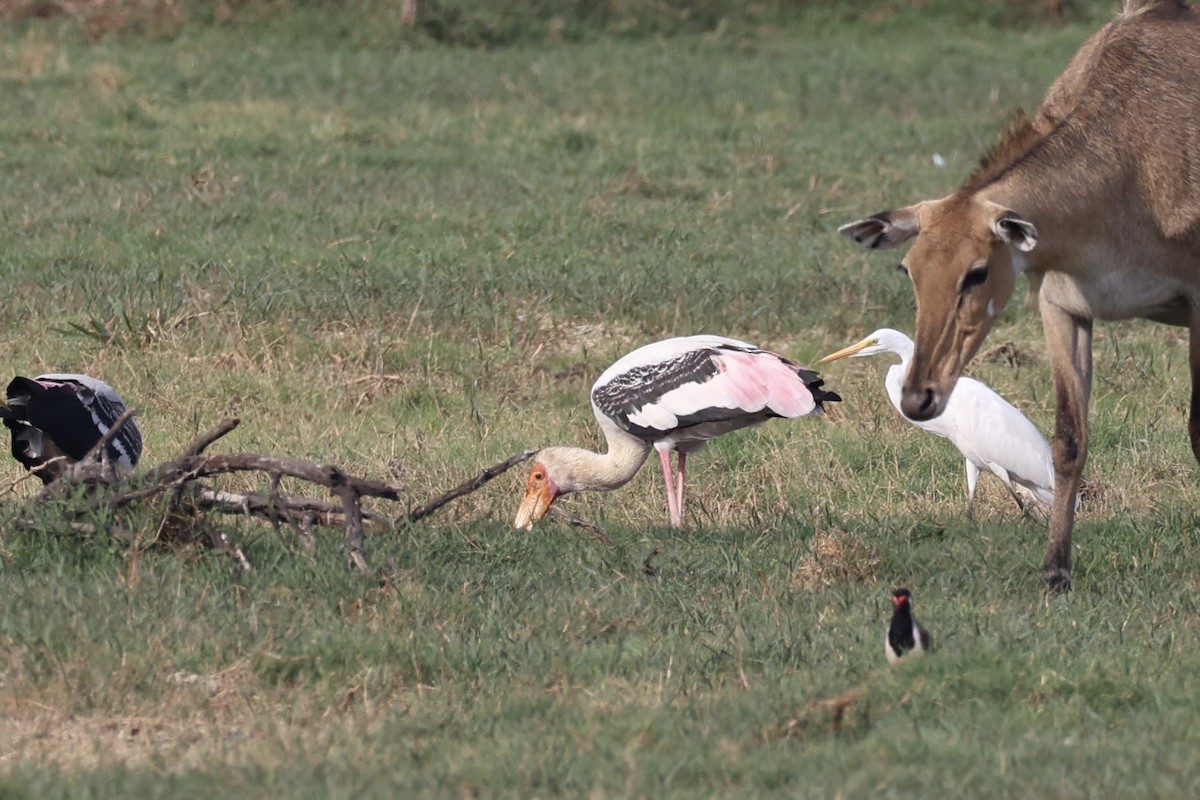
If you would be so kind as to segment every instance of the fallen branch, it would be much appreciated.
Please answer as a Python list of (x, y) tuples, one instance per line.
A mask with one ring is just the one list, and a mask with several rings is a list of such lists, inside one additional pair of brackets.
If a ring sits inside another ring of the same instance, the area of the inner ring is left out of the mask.
[[(30, 507), (50, 499), (72, 500), (65, 508), (68, 529), (81, 534), (98, 530), (83, 517), (101, 510), (112, 511), (164, 495), (154, 542), (183, 523), (185, 531), (196, 510), (253, 516), (279, 526), (280, 521), (292, 526), (305, 549), (315, 551), (314, 525), (343, 528), (343, 550), (349, 568), (359, 573), (370, 573), (365, 544), (365, 525), (395, 526), (397, 519), (363, 508), (363, 498), (401, 501), (402, 486), (350, 474), (339, 467), (253, 453), (205, 454), (204, 450), (239, 426), (239, 418), (229, 417), (196, 438), (175, 457), (136, 477), (121, 476), (108, 469), (97, 470), (96, 458), (136, 413), (131, 409), (122, 414), (85, 458), (31, 501)], [(537, 450), (526, 450), (483, 470), (465, 482), (402, 515), (399, 519), (413, 524), (429, 516), (447, 504), (474, 491), (535, 454)], [(226, 491), (196, 482), (222, 475), (249, 472), (265, 473), (270, 483), (267, 493)], [(209, 528), (205, 534), (211, 547), (228, 553), (244, 572), (252, 569), (239, 544), (222, 531)], [(284, 477), (324, 487), (337, 499), (326, 500), (286, 494), (280, 488)], [(569, 524), (589, 530), (596, 539), (610, 546), (613, 542), (599, 527), (557, 507), (552, 510)], [(115, 528), (136, 546), (138, 540), (123, 529)], [(37, 524), (30, 516), (22, 516), (23, 524)], [(74, 493), (77, 487), (87, 487), (82, 496)]]
[(345, 524), (345, 534), (343, 542), (343, 549), (348, 565), (352, 570), (362, 574), (367, 574), (371, 571), (365, 557), (364, 546), (363, 517), (359, 495), (351, 484), (350, 478), (335, 467), (329, 467), (327, 473), (330, 480), (333, 484), (333, 492), (342, 499)]
[(491, 480), (517, 464), (527, 460), (539, 451), (535, 449), (524, 451), (480, 472), (473, 478), (420, 506), (411, 509), (408, 514), (408, 521), (413, 522), (421, 520), (455, 499), (475, 491)]
[[(283, 520), (301, 524), (307, 515), (312, 517), (310, 524), (317, 524), (328, 527), (344, 527), (343, 507), (341, 503), (303, 497), (297, 497), (277, 494), (273, 497), (256, 493), (238, 493), (214, 489), (203, 489), (195, 497), (195, 504), (202, 510), (249, 516), (269, 521)], [(390, 517), (363, 510), (362, 516), (364, 523), (386, 525), (392, 521)]]
[(180, 457), (198, 455), (214, 442), (234, 430), (240, 423), (240, 418), (232, 417), (224, 420), (212, 429), (196, 438), (183, 449)]
[[(336, 467), (319, 465), (309, 462), (249, 453), (215, 455), (184, 455), (174, 460), (163, 464), (147, 473), (145, 480), (157, 483), (171, 483), (177, 480), (191, 480), (222, 474), (238, 472), (255, 472), (274, 473), (327, 487), (332, 490), (337, 488), (337, 480), (343, 478), (356, 494), (398, 501), (402, 487), (382, 482), (346, 474)], [(340, 478), (335, 480), (334, 471)]]

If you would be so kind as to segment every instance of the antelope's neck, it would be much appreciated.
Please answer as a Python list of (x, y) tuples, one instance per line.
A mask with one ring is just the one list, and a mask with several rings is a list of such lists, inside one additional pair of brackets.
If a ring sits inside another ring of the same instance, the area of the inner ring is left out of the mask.
[(1038, 246), (1026, 254), (1019, 254), (1014, 265), (1017, 271), (1040, 271), (1063, 268), (1090, 241), (1106, 233), (1095, 225), (1095, 220), (1113, 217), (1114, 211), (1136, 215), (1138, 210), (1130, 206), (1131, 198), (1125, 190), (1127, 181), (1124, 167), (1106, 156), (1113, 151), (1108, 136), (1068, 121), (1046, 135), (990, 183), (977, 191), (979, 197), (1015, 211), (1035, 225), (1039, 232)]

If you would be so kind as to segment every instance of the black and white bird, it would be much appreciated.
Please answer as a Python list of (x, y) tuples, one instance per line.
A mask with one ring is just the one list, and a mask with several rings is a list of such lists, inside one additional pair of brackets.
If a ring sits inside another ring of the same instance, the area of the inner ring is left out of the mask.
[[(686, 455), (700, 450), (707, 441), (738, 429), (754, 426), (774, 417), (795, 418), (822, 412), (823, 403), (842, 399), (835, 393), (823, 390), (819, 375), (779, 355), (738, 340), (705, 334), (663, 340), (640, 348), (620, 359), (602, 373), (590, 391), (592, 408), (609, 446), (606, 454), (573, 447), (548, 447), (538, 453), (514, 522), (517, 528), (529, 528), (546, 514), (557, 497), (572, 492), (617, 490), (634, 476), (653, 449), (658, 450), (666, 489), (671, 526), (679, 527), (683, 522)], [(671, 451), (678, 452), (678, 474), (672, 474)]]
[(908, 653), (921, 654), (931, 649), (932, 643), (930, 635), (916, 619), (912, 612), (911, 593), (908, 589), (900, 588), (892, 591), (892, 601), (894, 605), (893, 615), (885, 639), (885, 654), (889, 664), (895, 664)]
[[(60, 477), (70, 465), (84, 458), (126, 410), (124, 401), (111, 386), (100, 380), (83, 374), (43, 374), (31, 379), (19, 376), (12, 379), (6, 390), (6, 401), (0, 409), (0, 418), (11, 433), (12, 456), (47, 484)], [(122, 470), (131, 471), (136, 465), (142, 450), (142, 437), (134, 421), (129, 419), (106, 446), (102, 459)]]

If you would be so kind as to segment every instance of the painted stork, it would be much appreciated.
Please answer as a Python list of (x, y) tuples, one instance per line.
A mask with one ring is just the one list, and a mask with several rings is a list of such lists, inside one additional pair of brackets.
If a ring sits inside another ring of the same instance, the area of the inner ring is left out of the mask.
[(969, 377), (959, 378), (941, 415), (926, 421), (909, 420), (901, 409), (902, 383), (914, 353), (913, 341), (901, 332), (886, 328), (878, 330), (859, 342), (822, 358), (818, 363), (827, 363), (848, 357), (861, 357), (890, 353), (900, 356), (900, 362), (890, 367), (884, 380), (888, 399), (900, 415), (917, 427), (950, 440), (964, 457), (968, 497), (967, 515), (972, 513), (978, 478), (982, 471), (990, 472), (1002, 481), (1025, 514), (1047, 519), (1054, 492), (1054, 474), (1051, 448), (1042, 434), (1023, 414), (986, 385)]
[(888, 663), (894, 665), (907, 654), (919, 655), (932, 649), (932, 641), (928, 632), (916, 619), (912, 612), (911, 603), (911, 593), (908, 589), (900, 588), (893, 591), (892, 600), (894, 607), (893, 615), (884, 641), (885, 653)]
[[(772, 417), (795, 418), (822, 412), (823, 403), (842, 399), (835, 393), (824, 390), (819, 375), (779, 355), (738, 340), (708, 335), (670, 338), (639, 348), (620, 359), (602, 373), (590, 391), (592, 408), (609, 447), (604, 455), (575, 447), (552, 447), (541, 450), (536, 456), (514, 524), (527, 529), (545, 515), (557, 497), (573, 492), (615, 490), (628, 482), (646, 460), (652, 447), (659, 452), (671, 525), (681, 527), (684, 516), (685, 463), (687, 455), (701, 449), (707, 441), (738, 429), (759, 425)], [(671, 451), (679, 453), (677, 475), (671, 472)]]
[[(83, 459), (126, 410), (124, 401), (111, 386), (101, 380), (82, 374), (44, 374), (31, 379), (19, 376), (12, 379), (6, 390), (6, 401), (0, 409), (0, 418), (11, 433), (11, 451), (14, 458), (48, 484), (60, 477), (69, 465)], [(131, 471), (136, 465), (142, 450), (142, 439), (135, 422), (130, 418), (107, 445), (101, 457), (120, 469)]]

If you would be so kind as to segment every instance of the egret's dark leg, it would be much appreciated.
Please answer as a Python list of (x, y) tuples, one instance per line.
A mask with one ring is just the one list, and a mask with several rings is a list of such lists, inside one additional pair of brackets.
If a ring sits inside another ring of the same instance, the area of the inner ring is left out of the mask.
[(1076, 317), (1046, 299), (1046, 292), (1038, 297), (1056, 397), (1056, 418), (1052, 449), (1055, 471), (1055, 490), (1050, 519), (1048, 548), (1043, 567), (1043, 579), (1051, 591), (1067, 591), (1071, 585), (1071, 542), (1075, 518), (1075, 499), (1079, 490), (1088, 450), (1088, 429), (1087, 418), (1092, 376), (1092, 320)]

